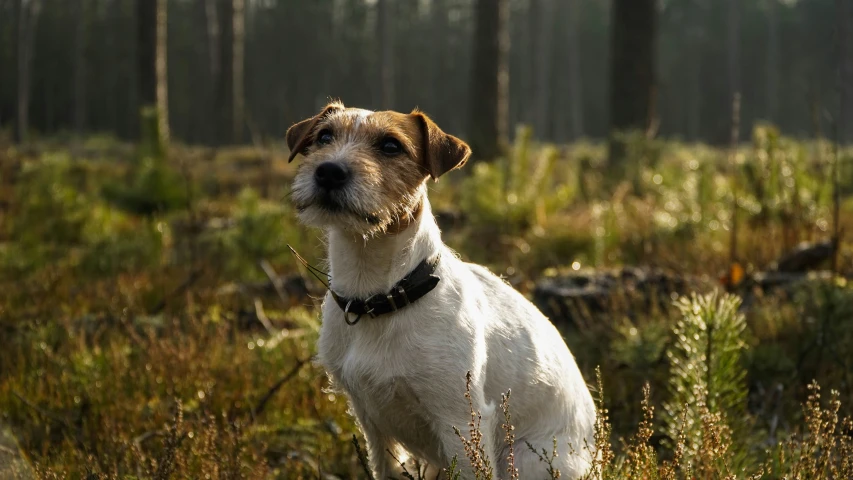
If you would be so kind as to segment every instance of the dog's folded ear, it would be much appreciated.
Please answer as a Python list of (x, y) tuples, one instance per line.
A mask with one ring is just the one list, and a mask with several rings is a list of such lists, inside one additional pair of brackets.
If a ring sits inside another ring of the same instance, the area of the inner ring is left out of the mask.
[(410, 114), (418, 124), (422, 134), (423, 143), (421, 148), (423, 165), (431, 177), (437, 181), (440, 176), (451, 170), (462, 167), (471, 156), (471, 149), (465, 142), (454, 136), (445, 133), (428, 117), (420, 111), (415, 110)]
[(291, 126), (286, 133), (286, 142), (290, 151), (288, 162), (292, 162), (296, 155), (304, 152), (307, 147), (311, 145), (315, 128), (320, 121), (335, 111), (344, 110), (343, 104), (339, 102), (332, 102), (325, 107), (321, 112), (314, 116), (301, 121)]

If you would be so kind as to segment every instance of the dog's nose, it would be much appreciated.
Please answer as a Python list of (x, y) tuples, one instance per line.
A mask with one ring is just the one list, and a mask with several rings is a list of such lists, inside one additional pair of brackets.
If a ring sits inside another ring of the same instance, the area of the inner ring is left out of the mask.
[(316, 168), (314, 177), (316, 182), (320, 187), (328, 190), (332, 190), (342, 188), (348, 180), (350, 176), (349, 171), (345, 165), (335, 162), (323, 162)]

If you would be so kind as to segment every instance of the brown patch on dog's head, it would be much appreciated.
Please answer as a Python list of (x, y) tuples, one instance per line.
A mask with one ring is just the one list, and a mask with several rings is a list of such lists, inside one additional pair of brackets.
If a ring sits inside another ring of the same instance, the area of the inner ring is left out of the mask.
[[(338, 225), (363, 233), (400, 232), (420, 214), (427, 178), (436, 179), (448, 171), (463, 165), (470, 155), (470, 148), (459, 139), (443, 132), (425, 115), (417, 110), (407, 114), (391, 111), (374, 112), (346, 107), (339, 103), (332, 103), (317, 115), (296, 124), (287, 131), (287, 142), (292, 151), (291, 160), (298, 152), (305, 156), (294, 181), (293, 200), (304, 222), (318, 226)], [(318, 173), (331, 165), (346, 171), (345, 180), (331, 188), (318, 179)]]

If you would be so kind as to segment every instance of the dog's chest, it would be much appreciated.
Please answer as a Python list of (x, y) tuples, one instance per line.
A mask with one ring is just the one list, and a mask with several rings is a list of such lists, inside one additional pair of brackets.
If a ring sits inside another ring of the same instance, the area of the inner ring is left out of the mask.
[[(419, 352), (403, 339), (393, 334), (383, 335), (352, 329), (323, 329), (319, 344), (321, 361), (341, 388), (345, 390), (357, 408), (386, 435), (399, 441), (412, 453), (418, 452), (422, 457), (432, 457), (435, 453), (428, 449), (437, 444), (431, 427), (433, 423), (421, 402), (420, 384), (415, 381), (422, 378), (423, 359), (418, 360)], [(324, 318), (324, 322), (344, 321), (333, 314)], [(362, 321), (393, 321), (392, 318), (362, 319)]]
[[(398, 403), (409, 403), (417, 401), (417, 396), (408, 379), (418, 377), (418, 363), (415, 358), (419, 353), (413, 349), (406, 348), (400, 338), (387, 338), (392, 336), (379, 336), (350, 328), (344, 335), (328, 335), (329, 332), (322, 332), (320, 342), (320, 356), (329, 371), (333, 372), (336, 379), (350, 393), (369, 399), (368, 403), (378, 406), (383, 405), (391, 408)], [(379, 319), (370, 319), (367, 321), (384, 321)]]
[(431, 421), (421, 402), (420, 395), (407, 378), (399, 377), (379, 380), (363, 377), (356, 379), (352, 377), (356, 384), (351, 383), (346, 388), (354, 402), (361, 406), (362, 410), (375, 425), (388, 436), (401, 442), (411, 451), (422, 451), (425, 446), (434, 443), (428, 440), (432, 439)]

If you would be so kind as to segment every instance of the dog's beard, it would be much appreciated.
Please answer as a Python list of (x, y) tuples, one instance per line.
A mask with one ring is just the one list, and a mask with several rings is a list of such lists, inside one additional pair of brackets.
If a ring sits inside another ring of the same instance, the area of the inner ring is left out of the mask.
[(292, 199), (301, 223), (308, 226), (320, 228), (336, 227), (367, 238), (387, 232), (392, 225), (406, 223), (413, 217), (420, 200), (419, 190), (394, 201), (381, 198), (381, 196), (354, 185), (349, 186), (342, 190), (331, 192), (321, 192), (312, 184), (300, 184), (298, 178), (293, 187)]

